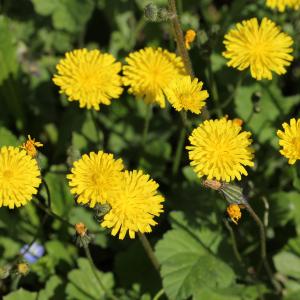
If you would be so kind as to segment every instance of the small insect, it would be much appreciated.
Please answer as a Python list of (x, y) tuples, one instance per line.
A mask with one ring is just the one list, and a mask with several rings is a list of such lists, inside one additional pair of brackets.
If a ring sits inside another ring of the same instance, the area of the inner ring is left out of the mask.
[(102, 222), (105, 215), (110, 211), (111, 207), (108, 203), (104, 203), (106, 204), (97, 204), (94, 209), (95, 211), (95, 213), (94, 217), (97, 222)]

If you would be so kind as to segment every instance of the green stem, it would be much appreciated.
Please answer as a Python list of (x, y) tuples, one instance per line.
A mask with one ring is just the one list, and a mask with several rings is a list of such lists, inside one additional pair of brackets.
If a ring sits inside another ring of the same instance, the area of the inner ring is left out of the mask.
[(183, 7), (182, 0), (177, 0), (177, 7), (179, 9), (177, 9), (180, 16), (183, 12)]
[(17, 290), (21, 277), (20, 273), (19, 275), (18, 273), (15, 278), (12, 280), (11, 287), (11, 291), (13, 291)]
[(181, 162), (182, 154), (184, 146), (186, 135), (186, 128), (182, 126), (179, 137), (175, 154), (173, 162), (172, 170), (172, 174), (174, 177), (177, 173)]
[(221, 107), (220, 103), (218, 90), (214, 77), (212, 66), (211, 56), (209, 56), (208, 64), (209, 80), (212, 97), (213, 101), (215, 101), (216, 109), (217, 114), (219, 118), (223, 116), (222, 108)]
[[(180, 22), (178, 16), (176, 6), (176, 0), (168, 0), (169, 6), (169, 12), (171, 13), (172, 17), (170, 21), (171, 21), (173, 29), (173, 33), (175, 37), (177, 45), (178, 51), (183, 61), (185, 68), (186, 72), (193, 78), (195, 77), (188, 51), (185, 46), (185, 42), (183, 33)], [(203, 120), (207, 120), (210, 116), (206, 106), (202, 108), (201, 116)]]
[(39, 201), (35, 201), (35, 204), (47, 214), (60, 221), (63, 223), (64, 223), (70, 227), (74, 228), (74, 225), (72, 224), (68, 221), (62, 217), (53, 212), (50, 208), (46, 207), (41, 203)]
[(97, 271), (97, 269), (92, 258), (90, 251), (88, 246), (87, 245), (84, 249), (85, 253), (91, 267), (92, 271), (100, 286), (103, 290), (106, 295), (111, 299), (113, 300), (117, 300), (117, 298), (107, 289), (105, 285), (102, 281)]
[(162, 289), (159, 291), (158, 292), (154, 297), (153, 300), (159, 300), (159, 299), (163, 294), (164, 296), (165, 291), (164, 293), (164, 289)]
[(50, 210), (51, 206), (51, 196), (49, 187), (46, 181), (42, 178), (42, 182), (46, 190), (47, 198), (47, 206)]
[(228, 221), (225, 218), (224, 223), (229, 232), (231, 238), (233, 251), (235, 256), (237, 260), (241, 265), (241, 266), (245, 266), (244, 265), (241, 254), (240, 253), (237, 246), (237, 243), (234, 232)]
[(142, 150), (144, 151), (146, 145), (149, 129), (150, 121), (152, 117), (152, 108), (153, 108), (151, 104), (147, 104), (147, 109), (144, 121), (144, 125), (142, 139), (141, 146), (142, 144)]
[[(95, 145), (100, 148), (102, 143), (99, 135), (98, 132), (102, 132), (101, 128), (100, 127), (99, 121), (96, 115), (94, 115), (95, 111), (94, 110), (90, 110), (90, 114), (92, 121), (94, 124), (94, 126), (96, 130), (97, 140), (97, 144), (99, 145)], [(104, 145), (102, 145), (102, 148), (104, 148)]]
[(153, 265), (155, 269), (159, 272), (160, 270), (160, 265), (156, 257), (151, 245), (150, 244), (146, 236), (142, 233), (138, 232), (138, 236), (141, 243), (149, 259)]
[(275, 279), (270, 266), (267, 259), (267, 258), (266, 238), (264, 225), (263, 223), (255, 212), (252, 208), (248, 202), (245, 206), (245, 207), (253, 219), (257, 224), (259, 228), (260, 234), (261, 254), (260, 252), (262, 262), (265, 268), (267, 274), (272, 284), (277, 292), (280, 293), (282, 289), (280, 285)]
[(138, 165), (140, 165), (145, 152), (146, 144), (148, 136), (150, 121), (152, 117), (152, 111), (153, 107), (151, 104), (147, 104), (146, 112), (144, 120), (143, 132), (142, 134), (140, 150), (139, 159)]
[(180, 114), (182, 120), (182, 124), (180, 124), (179, 128), (181, 128), (177, 145), (174, 158), (173, 161), (172, 171), (172, 175), (175, 176), (177, 174), (180, 164), (185, 141), (188, 124), (187, 121), (187, 112), (185, 111), (181, 111)]

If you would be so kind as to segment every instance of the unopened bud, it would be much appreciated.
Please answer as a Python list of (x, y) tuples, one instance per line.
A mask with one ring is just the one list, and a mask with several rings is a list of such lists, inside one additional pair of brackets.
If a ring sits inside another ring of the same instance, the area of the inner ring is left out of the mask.
[(75, 224), (76, 235), (75, 236), (76, 245), (79, 247), (83, 247), (85, 248), (89, 246), (87, 245), (91, 242), (91, 238), (88, 234), (88, 232), (87, 228), (84, 223), (80, 222), (80, 223)]

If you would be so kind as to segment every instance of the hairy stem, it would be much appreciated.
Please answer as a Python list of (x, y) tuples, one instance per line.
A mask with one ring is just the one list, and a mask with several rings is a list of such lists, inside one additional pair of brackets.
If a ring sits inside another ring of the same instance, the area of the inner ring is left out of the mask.
[(183, 33), (177, 13), (176, 4), (176, 0), (168, 0), (169, 6), (169, 10), (172, 15), (171, 21), (173, 26), (174, 31), (178, 49), (179, 53), (182, 58), (185, 68), (187, 72), (192, 78), (194, 77), (194, 73), (192, 67), (192, 66), (188, 52), (185, 46), (185, 43)]
[[(183, 33), (180, 22), (178, 16), (176, 6), (176, 0), (168, 0), (169, 8), (169, 12), (171, 13), (172, 17), (170, 21), (171, 21), (173, 29), (173, 31), (176, 41), (179, 54), (180, 55), (182, 59), (187, 73), (193, 78), (195, 77), (188, 51), (185, 46), (185, 43)], [(202, 109), (201, 116), (203, 120), (206, 120), (210, 118), (209, 113), (206, 106), (205, 105)]]
[(164, 293), (164, 289), (162, 289), (159, 291), (158, 292), (154, 297), (153, 300), (159, 300), (160, 299), (163, 294), (164, 296), (165, 291)]
[(281, 292), (281, 287), (279, 283), (275, 280), (270, 266), (267, 259), (267, 252), (266, 241), (265, 228), (263, 223), (261, 220), (252, 208), (248, 202), (245, 206), (245, 207), (251, 216), (258, 226), (259, 228), (260, 233), (260, 237), (261, 251), (260, 250), (261, 259), (267, 274), (271, 282), (275, 289), (278, 293)]
[(173, 176), (177, 174), (180, 164), (183, 150), (186, 136), (187, 126), (187, 116), (186, 112), (181, 112), (182, 124), (180, 134), (179, 136), (177, 145), (173, 162), (172, 170), (172, 174)]
[(107, 289), (105, 285), (102, 281), (98, 273), (97, 274), (97, 269), (95, 265), (92, 257), (88, 246), (87, 246), (85, 247), (84, 248), (85, 254), (88, 260), (91, 267), (92, 271), (100, 286), (103, 290), (106, 295), (107, 295), (109, 299), (116, 300), (118, 299)]
[(141, 243), (147, 255), (154, 267), (159, 273), (160, 270), (160, 265), (156, 257), (152, 247), (149, 242), (146, 236), (142, 233), (138, 232), (138, 236)]
[(235, 256), (237, 260), (241, 265), (241, 266), (245, 266), (244, 265), (241, 254), (240, 253), (237, 246), (237, 243), (234, 232), (228, 221), (225, 218), (224, 223), (225, 225), (228, 230), (229, 233), (231, 238), (233, 251)]

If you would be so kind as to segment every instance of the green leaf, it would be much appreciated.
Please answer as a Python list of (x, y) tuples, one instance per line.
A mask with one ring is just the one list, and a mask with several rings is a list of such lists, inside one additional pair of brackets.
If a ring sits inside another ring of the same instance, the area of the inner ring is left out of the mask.
[(57, 5), (58, 5), (59, 0), (46, 1), (40, 0), (31, 0), (32, 4), (33, 3), (35, 11), (39, 14), (45, 16), (51, 15), (54, 11), (55, 10)]
[(6, 17), (2, 16), (0, 16), (0, 66), (1, 64), (0, 73), (0, 85), (1, 85), (3, 81), (7, 79), (11, 75), (15, 76), (17, 72), (18, 66), (17, 60), (16, 57), (16, 48), (13, 43), (12, 38), (11, 32), (9, 28), (9, 21)]
[(56, 259), (59, 264), (63, 263), (67, 263), (68, 265), (72, 265), (74, 261), (74, 254), (76, 254), (76, 248), (72, 245), (68, 245), (70, 244), (65, 245), (61, 242), (57, 240), (49, 240), (45, 245), (47, 252), (52, 258)]
[(40, 282), (45, 282), (48, 278), (56, 274), (55, 268), (56, 260), (52, 256), (46, 255), (37, 260), (34, 264), (31, 265), (31, 271), (37, 275), (39, 279)]
[(262, 285), (252, 285), (254, 286), (247, 285), (249, 286), (239, 284), (239, 285), (235, 284), (234, 285), (224, 289), (213, 290), (205, 289), (205, 288), (201, 290), (196, 291), (196, 292), (193, 298), (195, 300), (201, 299), (218, 300), (256, 300), (260, 298), (263, 293), (267, 291), (266, 287)]
[[(294, 98), (289, 99), (285, 99), (275, 82), (271, 83), (252, 83), (249, 85), (243, 85), (237, 89), (235, 100), (236, 108), (236, 113), (240, 116), (255, 135), (256, 139), (261, 143), (270, 142), (275, 147), (277, 147), (278, 142), (276, 134), (276, 127), (275, 123), (276, 119), (282, 115), (284, 109), (287, 113), (295, 102), (296, 103)], [(252, 99), (255, 95), (258, 99), (255, 105)], [(255, 112), (255, 107), (259, 109)]]
[(35, 292), (30, 292), (22, 288), (18, 290), (7, 295), (3, 297), (3, 300), (36, 300), (37, 296), (37, 293)]
[(18, 140), (9, 130), (4, 127), (0, 127), (0, 138), (1, 136), (0, 143), (0, 147), (5, 146), (19, 146), (20, 144)]
[(279, 225), (284, 226), (289, 220), (294, 219), (294, 220), (300, 230), (300, 194), (296, 192), (277, 192), (279, 193), (274, 193), (270, 195), (270, 203), (272, 203), (269, 213), (270, 217), (270, 223), (272, 226)]
[(62, 287), (62, 279), (59, 277), (55, 275), (54, 275), (47, 280), (45, 288), (39, 292), (37, 299), (38, 300), (44, 300), (59, 299), (60, 296), (62, 300), (63, 295), (64, 297), (63, 293), (60, 293), (59, 295), (58, 290), (61, 285)]
[(52, 17), (53, 26), (57, 29), (61, 29), (73, 33), (82, 31), (86, 23), (90, 19), (94, 6), (94, 2), (91, 0), (58, 0), (52, 1), (36, 0), (32, 0), (36, 12), (39, 14)]
[[(45, 177), (45, 181), (46, 181), (50, 191), (51, 199), (51, 209), (57, 214), (61, 216), (66, 216), (69, 214), (70, 210), (74, 203), (74, 200), (69, 190), (65, 173), (67, 172), (65, 166), (61, 165), (53, 165), (51, 168), (51, 173), (47, 173)], [(46, 189), (43, 187), (42, 192), (43, 196), (47, 199)]]
[(156, 254), (161, 264), (161, 274), (165, 291), (170, 298), (175, 300), (186, 299), (202, 290), (210, 289), (214, 290), (220, 288), (225, 288), (231, 285), (234, 280), (234, 274), (232, 269), (215, 255), (211, 248), (213, 241), (213, 233), (206, 230), (204, 235), (193, 229), (188, 230), (176, 229), (168, 232), (164, 235), (163, 239), (159, 241), (156, 247)]
[(284, 275), (294, 277), (300, 279), (300, 258), (299, 256), (287, 251), (282, 251), (274, 257), (274, 262), (277, 270)]
[(21, 245), (17, 242), (9, 237), (1, 236), (0, 239), (0, 254), (1, 259), (5, 258), (6, 259), (10, 259), (15, 258), (15, 257), (19, 252), (21, 248)]
[[(73, 270), (68, 274), (69, 283), (67, 285), (66, 289), (67, 299), (78, 300), (96, 300), (107, 299), (104, 291), (99, 284), (95, 276), (87, 259), (83, 258), (79, 258), (78, 263), (79, 269)], [(97, 270), (97, 273), (107, 290), (111, 290), (114, 286), (114, 282), (112, 273), (104, 273)]]
[(18, 82), (16, 81), (18, 69), (17, 54), (17, 50), (15, 44), (13, 40), (13, 36), (12, 31), (10, 27), (9, 19), (3, 16), (0, 16), (0, 82), (0, 87), (1, 107), (0, 114), (4, 112), (3, 117), (7, 117), (9, 111), (15, 119), (18, 128), (22, 129), (24, 127), (25, 119), (23, 108), (23, 103), (19, 97), (18, 86)]

